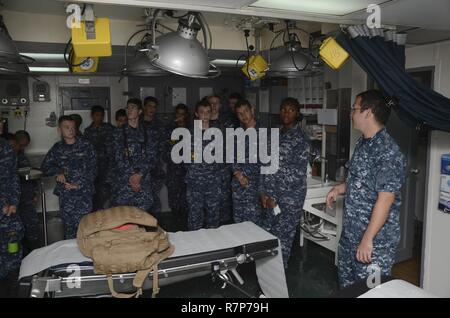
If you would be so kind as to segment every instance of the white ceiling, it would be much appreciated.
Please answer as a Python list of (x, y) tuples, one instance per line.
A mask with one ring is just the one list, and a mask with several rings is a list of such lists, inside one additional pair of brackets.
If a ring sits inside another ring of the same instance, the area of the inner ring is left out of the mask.
[[(344, 16), (337, 16), (321, 14), (311, 14), (299, 12), (249, 7), (256, 0), (75, 0), (75, 2), (84, 2), (110, 4), (126, 6), (173, 8), (211, 12), (218, 12), (245, 15), (263, 16), (304, 21), (310, 21), (334, 23), (340, 24), (351, 23), (359, 23), (365, 21), (369, 14), (364, 10)], [(445, 30), (450, 30), (450, 1), (446, 0), (387, 0), (381, 6), (381, 14), (382, 24), (389, 25), (396, 25), (413, 26), (430, 29)], [(367, 2), (365, 0), (361, 0), (362, 4)], [(345, 0), (334, 0), (338, 2)]]
[[(210, 25), (225, 25), (225, 20), (230, 21), (234, 19), (239, 20), (243, 15), (272, 17), (282, 19), (291, 19), (304, 22), (301, 25), (311, 31), (320, 30), (321, 22), (341, 24), (352, 23), (360, 23), (366, 20), (368, 14), (364, 10), (341, 17), (337, 16), (309, 14), (299, 12), (274, 10), (248, 7), (256, 0), (88, 0), (74, 0), (70, 1), (60, 0), (0, 0), (4, 4), (3, 9), (16, 11), (47, 14), (64, 15), (66, 3), (83, 2), (95, 3), (95, 11), (97, 16), (107, 16), (114, 19), (135, 20), (141, 20), (144, 14), (143, 8), (161, 8), (203, 11)], [(402, 26), (408, 30), (409, 39), (408, 44), (420, 44), (445, 40), (449, 38), (450, 24), (450, 0), (393, 0), (384, 2), (381, 6), (381, 21), (383, 25)], [(421, 30), (411, 29), (412, 26)]]

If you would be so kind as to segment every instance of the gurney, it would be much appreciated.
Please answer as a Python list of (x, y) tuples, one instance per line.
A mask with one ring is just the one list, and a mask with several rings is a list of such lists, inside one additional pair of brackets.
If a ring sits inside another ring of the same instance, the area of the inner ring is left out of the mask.
[[(256, 273), (261, 290), (265, 297), (288, 297), (286, 281), (279, 242), (277, 238), (249, 221), (236, 224), (226, 225), (216, 229), (202, 229), (197, 231), (168, 233), (170, 242), (175, 246), (175, 251), (172, 256), (161, 262), (158, 268), (159, 287), (204, 275), (211, 275), (237, 288), (243, 284), (243, 280), (235, 269), (241, 264), (255, 262)], [(106, 276), (95, 274), (93, 270), (92, 260), (83, 256), (79, 251), (76, 240), (64, 240), (42, 248), (35, 250), (23, 259), (20, 270), (19, 279), (19, 291), (20, 297), (30, 297), (34, 298), (51, 297), (57, 298), (70, 297), (99, 297), (110, 295)], [(113, 274), (114, 287), (116, 291), (126, 293), (134, 290), (132, 282), (136, 273)], [(151, 272), (144, 283), (143, 290), (151, 290), (153, 274)]]

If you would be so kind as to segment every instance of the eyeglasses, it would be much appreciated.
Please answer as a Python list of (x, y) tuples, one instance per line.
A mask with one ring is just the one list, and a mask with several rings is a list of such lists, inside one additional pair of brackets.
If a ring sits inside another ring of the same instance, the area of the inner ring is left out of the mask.
[(357, 107), (351, 106), (351, 112), (355, 112), (357, 110), (361, 110), (361, 107)]

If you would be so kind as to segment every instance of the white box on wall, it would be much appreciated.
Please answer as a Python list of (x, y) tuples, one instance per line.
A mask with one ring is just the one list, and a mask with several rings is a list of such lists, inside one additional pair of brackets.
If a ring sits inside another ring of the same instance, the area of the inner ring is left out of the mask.
[(335, 109), (318, 109), (317, 112), (318, 118), (317, 120), (318, 124), (325, 125), (337, 125), (337, 110)]

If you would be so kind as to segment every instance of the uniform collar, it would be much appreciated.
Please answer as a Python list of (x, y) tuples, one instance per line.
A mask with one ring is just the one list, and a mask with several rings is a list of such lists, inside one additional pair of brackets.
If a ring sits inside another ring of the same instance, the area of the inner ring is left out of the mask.
[(386, 132), (386, 127), (384, 127), (380, 129), (375, 135), (370, 138), (364, 138), (362, 135), (361, 139), (361, 143), (364, 145), (368, 145), (370, 146), (372, 145), (380, 139)]
[[(282, 131), (282, 134), (286, 135), (295, 133), (296, 131), (300, 130), (300, 123), (298, 122), (294, 124), (290, 129), (283, 133)], [(280, 131), (282, 130), (280, 127)]]

